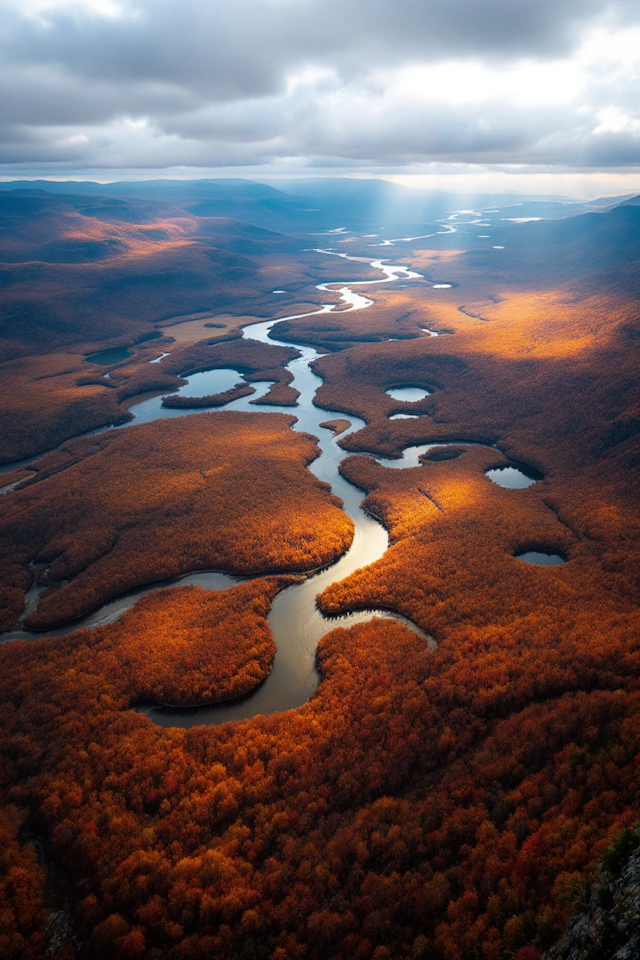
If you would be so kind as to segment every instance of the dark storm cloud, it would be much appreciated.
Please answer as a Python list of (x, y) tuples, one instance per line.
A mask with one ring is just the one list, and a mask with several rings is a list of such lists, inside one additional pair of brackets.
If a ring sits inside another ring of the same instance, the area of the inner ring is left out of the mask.
[[(632, 110), (637, 110), (637, 73), (591, 63), (579, 102), (568, 104), (559, 91), (559, 103), (518, 103), (507, 88), (501, 98), (493, 88), (485, 97), (452, 98), (448, 82), (436, 81), (394, 95), (395, 75), (402, 67), (450, 61), (485, 65), (488, 70), (507, 72), (523, 58), (542, 65), (575, 58), (589, 29), (632, 27), (640, 20), (638, 5), (628, 0), (408, 0), (396, 5), (374, 0), (236, 0), (233, 4), (200, 0), (101, 0), (6, 0), (0, 30), (0, 128), (0, 162), (77, 162), (108, 166), (218, 165), (277, 162), (278, 157), (339, 158), (391, 164), (426, 161), (639, 164), (639, 137)], [(610, 129), (597, 118), (598, 110), (608, 111)], [(623, 118), (611, 121), (611, 107), (619, 108)]]
[(378, 66), (413, 60), (467, 56), (510, 58), (524, 56), (556, 56), (572, 50), (583, 27), (596, 18), (622, 19), (633, 9), (630, 3), (599, 0), (436, 0), (407, 0), (394, 6), (383, 0), (236, 0), (233, 4), (195, 0), (143, 0), (123, 3), (123, 16), (110, 18), (82, 15), (76, 7), (49, 10), (41, 19), (22, 17), (19, 6), (9, 13), (2, 32), (7, 60), (16, 64), (58, 64), (78, 75), (123, 80), (151, 80), (184, 84), (224, 97), (275, 92), (287, 71), (306, 62), (338, 67), (347, 72), (370, 69), (374, 55)]

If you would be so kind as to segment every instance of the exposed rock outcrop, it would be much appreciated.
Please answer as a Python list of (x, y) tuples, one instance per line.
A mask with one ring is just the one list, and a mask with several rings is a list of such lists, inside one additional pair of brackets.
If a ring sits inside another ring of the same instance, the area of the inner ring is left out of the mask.
[(581, 911), (571, 919), (563, 936), (545, 956), (543, 960), (638, 960), (640, 956), (640, 833), (640, 827), (634, 831), (626, 829), (603, 855), (597, 879), (587, 893)]

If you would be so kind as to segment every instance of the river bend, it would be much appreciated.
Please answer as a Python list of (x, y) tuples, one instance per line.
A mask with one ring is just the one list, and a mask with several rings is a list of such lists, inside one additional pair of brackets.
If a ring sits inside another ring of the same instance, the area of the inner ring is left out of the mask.
[[(362, 420), (338, 410), (319, 409), (312, 403), (322, 380), (311, 370), (311, 363), (322, 355), (313, 348), (290, 341), (270, 339), (273, 328), (284, 321), (323, 314), (365, 309), (373, 303), (355, 289), (398, 280), (420, 280), (422, 276), (404, 267), (377, 260), (370, 264), (384, 275), (379, 279), (350, 282), (336, 281), (317, 285), (320, 291), (338, 294), (339, 304), (324, 304), (319, 310), (251, 324), (243, 328), (243, 337), (268, 344), (292, 346), (301, 354), (287, 365), (293, 376), (292, 386), (299, 392), (297, 408), (250, 404), (266, 394), (270, 383), (258, 383), (254, 394), (233, 401), (216, 410), (292, 413), (298, 418), (292, 429), (317, 436), (321, 453), (308, 468), (344, 501), (344, 509), (356, 526), (352, 546), (336, 563), (283, 590), (275, 599), (267, 619), (277, 647), (272, 671), (258, 687), (242, 697), (209, 706), (182, 708), (149, 704), (137, 707), (159, 725), (184, 727), (241, 720), (298, 707), (308, 700), (320, 681), (316, 665), (316, 648), (321, 637), (336, 625), (348, 627), (375, 617), (390, 618), (403, 623), (424, 639), (425, 647), (432, 647), (436, 642), (404, 617), (386, 610), (364, 610), (333, 618), (324, 617), (316, 605), (316, 596), (331, 584), (380, 559), (388, 547), (388, 534), (381, 524), (361, 508), (362, 493), (339, 474), (339, 463), (346, 457), (331, 430), (319, 424), (334, 417), (347, 417), (352, 425), (340, 435), (345, 436), (366, 426)], [(197, 572), (172, 581), (147, 585), (107, 604), (79, 620), (43, 634), (28, 633), (20, 629), (4, 635), (1, 640), (65, 635), (81, 627), (92, 628), (112, 622), (144, 595), (166, 586), (193, 584), (205, 589), (224, 590), (243, 581), (219, 572)], [(164, 417), (191, 415), (203, 410), (162, 408), (161, 397), (153, 397), (130, 407), (134, 419), (116, 427), (101, 429), (120, 429)], [(186, 378), (189, 396), (211, 395), (226, 388), (220, 371), (212, 370)], [(405, 448), (401, 459), (389, 460), (375, 457), (382, 465), (395, 468), (419, 466), (419, 457), (429, 449), (447, 444), (424, 444)], [(27, 596), (28, 605), (22, 619), (35, 608), (41, 588), (34, 586)], [(344, 254), (334, 254), (344, 259), (356, 259)]]

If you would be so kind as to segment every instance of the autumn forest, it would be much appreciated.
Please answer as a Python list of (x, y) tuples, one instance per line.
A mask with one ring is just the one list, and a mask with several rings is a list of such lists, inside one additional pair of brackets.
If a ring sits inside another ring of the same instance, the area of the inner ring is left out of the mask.
[[(452, 203), (383, 227), (344, 198), (343, 221), (319, 189), (312, 203), (234, 179), (221, 199), (184, 187), (136, 192), (135, 185), (0, 187), (0, 958), (20, 960), (566, 960), (566, 932), (619, 852), (637, 849), (640, 800), (640, 200), (607, 199), (594, 206), (478, 200), (478, 210)], [(622, 944), (612, 935), (591, 957), (608, 960)]]

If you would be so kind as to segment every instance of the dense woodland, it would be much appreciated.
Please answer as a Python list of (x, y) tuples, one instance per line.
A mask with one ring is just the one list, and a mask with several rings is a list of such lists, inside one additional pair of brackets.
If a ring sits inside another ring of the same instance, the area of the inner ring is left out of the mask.
[[(146, 700), (187, 705), (234, 696), (259, 683), (270, 670), (274, 648), (265, 616), (287, 577), (266, 577), (214, 595), (187, 586), (167, 589), (141, 600), (114, 625), (0, 647), (1, 810), (0, 817), (0, 955), (13, 959), (122, 960), (540, 960), (578, 906), (604, 849), (640, 816), (640, 502), (639, 326), (635, 294), (622, 273), (573, 286), (564, 275), (493, 270), (462, 252), (416, 250), (402, 259), (433, 279), (459, 284), (443, 292), (420, 284), (376, 289), (371, 309), (290, 322), (293, 339), (332, 347), (314, 366), (323, 379), (318, 405), (365, 418), (367, 427), (340, 440), (345, 452), (396, 455), (409, 444), (454, 439), (460, 456), (397, 471), (364, 456), (346, 458), (341, 472), (367, 494), (366, 507), (388, 528), (392, 545), (379, 562), (326, 589), (318, 602), (330, 613), (375, 606), (401, 611), (438, 642), (434, 650), (402, 624), (380, 619), (323, 636), (317, 653), (322, 682), (311, 700), (298, 710), (219, 726), (162, 729), (132, 708)], [(70, 443), (40, 461), (33, 479), (3, 499), (0, 523), (7, 626), (20, 614), (33, 560), (47, 561), (56, 592), (43, 596), (29, 626), (62, 622), (137, 584), (212, 565), (242, 573), (298, 573), (337, 557), (351, 540), (352, 527), (335, 500), (305, 468), (317, 451), (312, 438), (292, 432), (286, 415), (217, 413), (178, 418)], [(283, 366), (292, 354), (235, 340), (185, 345), (163, 370), (145, 367), (146, 353), (115, 368), (107, 392), (171, 389), (188, 370), (227, 365), (291, 391)], [(524, 491), (501, 489), (484, 472), (505, 462), (504, 453), (538, 468), (545, 478)], [(561, 551), (568, 563), (552, 568), (524, 564), (513, 555), (534, 548)], [(428, 387), (434, 394), (411, 406), (387, 397), (385, 388), (403, 383)], [(61, 375), (58, 424), (69, 411), (74, 383)], [(417, 412), (420, 420), (388, 420), (394, 412)], [(454, 330), (453, 336), (431, 337), (423, 328)], [(472, 439), (497, 444), (496, 450), (471, 446)]]
[[(221, 217), (196, 216), (180, 204), (151, 200), (55, 195), (37, 190), (0, 191), (0, 315), (0, 431), (3, 437), (0, 465), (46, 451), (82, 432), (128, 419), (124, 402), (145, 391), (166, 391), (179, 385), (176, 376), (190, 369), (181, 356), (185, 343), (175, 327), (195, 316), (211, 320), (198, 336), (202, 368), (215, 366), (215, 356), (206, 355), (202, 342), (241, 337), (232, 313), (245, 323), (249, 314), (261, 319), (294, 311), (289, 304), (313, 309), (317, 299), (316, 283), (334, 277), (334, 259), (309, 252), (302, 241)], [(127, 346), (135, 352), (131, 362), (119, 365), (112, 382), (103, 378), (104, 370), (84, 361), (84, 355), (107, 346)], [(283, 377), (280, 358), (273, 350), (269, 361), (241, 371), (268, 370), (275, 384), (268, 401), (293, 406), (297, 397)], [(167, 344), (172, 354), (161, 365), (146, 366)], [(274, 305), (273, 288), (284, 285), (291, 291)], [(351, 275), (372, 273), (367, 266), (351, 264)], [(211, 313), (211, 305), (228, 318), (221, 325)], [(178, 341), (179, 349), (156, 337), (168, 330), (166, 337)]]
[[(552, 942), (569, 911), (585, 871), (610, 835), (639, 814), (636, 754), (640, 748), (637, 703), (638, 652), (629, 641), (605, 645), (609, 668), (599, 685), (588, 649), (568, 677), (561, 660), (581, 652), (573, 642), (542, 672), (534, 697), (524, 685), (505, 701), (505, 673), (496, 667), (505, 638), (494, 631), (478, 632), (429, 654), (417, 636), (385, 620), (350, 630), (336, 630), (322, 640), (319, 657), (324, 679), (317, 696), (300, 710), (243, 724), (166, 731), (123, 709), (136, 695), (121, 671), (104, 669), (113, 658), (100, 653), (102, 638), (80, 634), (55, 643), (13, 644), (4, 656), (4, 763), (12, 804), (33, 811), (29, 829), (48, 838), (48, 852), (75, 878), (77, 930), (94, 956), (169, 956), (362, 957), (535, 957)], [(26, 915), (5, 920), (17, 956), (41, 950), (42, 930), (37, 897)], [(7, 855), (16, 861), (14, 886), (41, 883), (30, 844)], [(512, 643), (503, 655), (506, 666), (519, 658)]]
[[(206, 330), (206, 339), (174, 343), (174, 337), (153, 338), (131, 346), (132, 357), (109, 369), (109, 377), (105, 378), (105, 369), (85, 360), (86, 345), (80, 353), (57, 352), (18, 359), (1, 365), (0, 390), (0, 427), (3, 437), (0, 463), (9, 463), (50, 450), (69, 438), (112, 423), (122, 423), (132, 418), (126, 407), (142, 396), (174, 390), (183, 383), (182, 377), (202, 370), (232, 366), (251, 380), (271, 380), (273, 384), (263, 401), (295, 406), (298, 394), (290, 387), (291, 373), (284, 368), (297, 352), (287, 347), (273, 347), (240, 339), (240, 331), (224, 331), (211, 337)], [(169, 352), (161, 363), (150, 363), (162, 352)]]
[(36, 190), (0, 192), (0, 216), (5, 226), (0, 243), (0, 306), (4, 317), (0, 339), (0, 361), (32, 354), (34, 342), (43, 350), (124, 336), (134, 340), (169, 318), (219, 307), (268, 316), (273, 302), (271, 289), (282, 284), (299, 291), (308, 285), (306, 270), (310, 258), (304, 254), (302, 241), (218, 217), (196, 216), (175, 203), (53, 194)]
[(29, 563), (47, 564), (40, 581), (50, 587), (25, 623), (31, 629), (44, 629), (76, 618), (128, 590), (199, 569), (219, 569), (238, 574), (307, 571), (330, 563), (345, 551), (353, 536), (353, 524), (340, 508), (341, 502), (305, 468), (318, 454), (314, 438), (291, 430), (293, 419), (285, 414), (201, 413), (72, 441), (38, 463), (38, 472), (4, 501), (0, 522), (3, 624), (7, 629), (23, 609), (23, 597), (33, 578)]

